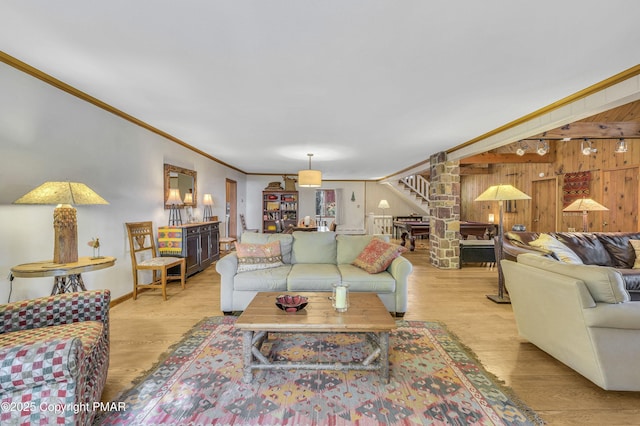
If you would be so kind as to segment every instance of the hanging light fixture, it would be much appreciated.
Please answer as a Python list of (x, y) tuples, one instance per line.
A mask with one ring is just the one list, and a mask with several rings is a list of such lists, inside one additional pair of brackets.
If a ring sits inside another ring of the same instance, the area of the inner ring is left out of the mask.
[(545, 141), (541, 139), (539, 139), (537, 144), (537, 148), (536, 151), (538, 155), (542, 156), (546, 155), (549, 151), (549, 146), (548, 141)]
[(516, 150), (516, 154), (519, 156), (524, 156), (526, 152), (529, 147), (528, 146), (524, 141), (520, 140), (518, 143), (518, 147)]
[(301, 187), (320, 187), (322, 183), (322, 174), (320, 170), (311, 170), (311, 158), (314, 154), (310, 153), (306, 155), (308, 155), (309, 159), (309, 170), (300, 170), (298, 173), (298, 185)]
[(628, 150), (628, 148), (624, 139), (625, 138), (620, 138), (616, 146), (615, 153), (626, 153)]
[(592, 147), (592, 142), (588, 139), (584, 138), (581, 144), (581, 151), (583, 155), (589, 155), (597, 152), (597, 149)]

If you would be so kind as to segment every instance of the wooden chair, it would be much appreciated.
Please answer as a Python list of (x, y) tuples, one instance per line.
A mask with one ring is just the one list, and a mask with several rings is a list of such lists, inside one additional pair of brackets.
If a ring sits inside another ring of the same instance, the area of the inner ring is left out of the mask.
[[(166, 285), (168, 277), (167, 272), (169, 268), (176, 266), (180, 266), (180, 277), (182, 289), (185, 289), (186, 259), (177, 257), (157, 257), (155, 239), (152, 222), (148, 222), (126, 223), (128, 234), (132, 265), (133, 279), (133, 300), (137, 298), (138, 289), (148, 288), (153, 289), (157, 288), (162, 290), (163, 299), (167, 300), (166, 291)], [(139, 284), (138, 271), (151, 270), (153, 274), (152, 282), (147, 284)]]
[(243, 233), (244, 232), (258, 232), (258, 229), (247, 229), (246, 224), (246, 222), (244, 214), (239, 214), (242, 228)]

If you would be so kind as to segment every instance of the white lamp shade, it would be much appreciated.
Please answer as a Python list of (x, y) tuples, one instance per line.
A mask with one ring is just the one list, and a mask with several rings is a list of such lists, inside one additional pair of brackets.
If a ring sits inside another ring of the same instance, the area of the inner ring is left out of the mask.
[(185, 196), (184, 200), (184, 204), (193, 204), (193, 194), (191, 193), (187, 193)]
[(169, 196), (167, 202), (168, 205), (180, 205), (184, 204), (181, 198), (180, 199), (180, 194), (179, 189), (175, 188), (174, 189), (170, 189)]
[(532, 198), (511, 185), (501, 185), (495, 185), (490, 187), (486, 190), (479, 196), (474, 201), (494, 201), (517, 200), (528, 200)]
[(386, 209), (390, 208), (390, 206), (387, 200), (384, 199), (379, 202), (378, 208), (382, 209)]
[(300, 170), (298, 173), (298, 185), (301, 187), (320, 187), (322, 183), (322, 175), (321, 171), (317, 170), (312, 170)]
[(212, 195), (210, 194), (204, 194), (203, 199), (203, 204), (206, 205), (212, 206), (213, 204)]
[(609, 209), (605, 207), (593, 200), (586, 198), (578, 199), (571, 203), (571, 204), (562, 210), (565, 212), (574, 212), (597, 211), (608, 211)]

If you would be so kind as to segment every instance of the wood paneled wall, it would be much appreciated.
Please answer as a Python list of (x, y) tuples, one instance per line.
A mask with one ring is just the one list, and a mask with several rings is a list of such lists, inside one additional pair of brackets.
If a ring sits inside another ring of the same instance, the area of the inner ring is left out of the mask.
[[(553, 179), (557, 182), (555, 194), (548, 194), (548, 202), (556, 205), (556, 229), (540, 229), (540, 231), (567, 231), (570, 227), (582, 231), (582, 213), (562, 213), (562, 195), (563, 177), (565, 173), (590, 170), (592, 175), (590, 190), (591, 198), (609, 208), (610, 212), (592, 212), (588, 213), (589, 231), (638, 231), (638, 209), (639, 199), (638, 168), (640, 164), (640, 140), (627, 140), (628, 152), (619, 154), (614, 152), (619, 139), (592, 140), (596, 153), (586, 156), (581, 153), (581, 140), (550, 142), (551, 150), (555, 150), (555, 161), (551, 163), (494, 164), (490, 166), (490, 173), (481, 175), (462, 175), (461, 180), (461, 220), (487, 221), (489, 213), (493, 213), (497, 223), (499, 210), (497, 202), (474, 202), (475, 198), (491, 185), (500, 184), (511, 184), (531, 196), (534, 181)], [(504, 229), (510, 229), (515, 224), (523, 224), (531, 231), (534, 222), (532, 201), (516, 201), (516, 212), (504, 214)]]

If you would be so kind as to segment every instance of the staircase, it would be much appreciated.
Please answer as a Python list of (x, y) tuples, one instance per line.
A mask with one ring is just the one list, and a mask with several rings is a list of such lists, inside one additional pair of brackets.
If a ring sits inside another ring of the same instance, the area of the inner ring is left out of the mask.
[(417, 174), (415, 175), (406, 176), (395, 182), (385, 182), (402, 197), (416, 207), (421, 212), (428, 216), (429, 212), (429, 181)]

